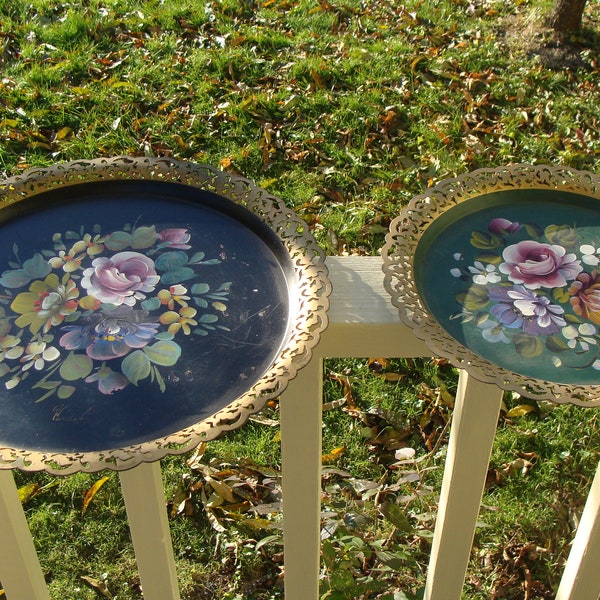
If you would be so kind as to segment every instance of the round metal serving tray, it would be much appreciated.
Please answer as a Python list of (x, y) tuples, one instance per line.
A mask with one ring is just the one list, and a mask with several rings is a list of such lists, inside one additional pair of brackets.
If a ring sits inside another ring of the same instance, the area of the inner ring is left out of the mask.
[(330, 288), (323, 256), (305, 224), (279, 200), (247, 180), (204, 166), (164, 159), (122, 158), (71, 162), (29, 171), (0, 185), (0, 468), (43, 469), (53, 472), (92, 471), (104, 468), (123, 469), (170, 454), (183, 452), (238, 426), (284, 389), (289, 379), (308, 361), (325, 325)]
[(587, 405), (600, 405), (600, 178), (594, 174), (561, 167), (517, 165), (503, 168), (481, 170), (444, 181), (413, 199), (392, 223), (383, 252), (385, 284), (402, 319), (437, 354), (444, 357), (479, 379), (533, 398)]

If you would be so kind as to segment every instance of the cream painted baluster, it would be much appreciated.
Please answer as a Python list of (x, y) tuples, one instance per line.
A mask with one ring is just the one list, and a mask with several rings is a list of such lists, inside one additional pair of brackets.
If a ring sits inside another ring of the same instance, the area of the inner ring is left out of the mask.
[(12, 472), (0, 469), (0, 579), (9, 600), (46, 600), (50, 598), (23, 509), (18, 494)]
[(318, 590), (320, 551), (321, 454), (322, 380), (322, 361), (319, 356), (313, 356), (312, 361), (300, 371), (295, 379), (290, 382), (280, 401), (284, 542), (284, 558), (285, 568), (284, 583), (286, 600), (315, 600), (319, 597)]
[(327, 257), (327, 265), (333, 289), (328, 315), (329, 325), (323, 335), (310, 364), (304, 367), (290, 384), (281, 399), (281, 434), (282, 442), (285, 579), (285, 600), (317, 600), (318, 586), (320, 550), (321, 446), (322, 388), (322, 357), (367, 356), (426, 356), (430, 353), (425, 345), (414, 337), (411, 330), (401, 324), (384, 288), (380, 257)]
[(166, 503), (159, 462), (141, 464), (127, 471), (123, 471), (119, 473), (131, 533), (144, 596), (144, 600), (180, 600), (171, 539), (167, 515)]
[(466, 573), (493, 443), (502, 399), (502, 391), (496, 386), (482, 383), (461, 372), (450, 437), (425, 592), (425, 600), (459, 600), (463, 586)]
[(598, 572), (600, 565), (600, 465), (599, 465), (591, 487), (566, 566), (555, 600), (598, 600), (600, 596), (600, 576)]

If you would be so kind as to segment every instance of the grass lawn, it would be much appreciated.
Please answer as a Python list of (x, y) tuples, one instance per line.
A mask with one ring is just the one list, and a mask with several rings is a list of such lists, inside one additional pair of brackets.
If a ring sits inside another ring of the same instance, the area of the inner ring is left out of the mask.
[[(286, 201), (308, 224), (327, 254), (376, 254), (398, 209), (431, 184), (472, 169), (519, 162), (561, 164), (597, 172), (600, 159), (600, 8), (589, 2), (582, 32), (561, 47), (541, 25), (551, 0), (405, 0), (177, 0), (76, 0), (60, 3), (47, 0), (0, 0), (0, 178), (17, 174), (29, 167), (82, 158), (121, 155), (167, 156), (209, 164), (248, 177)], [(324, 433), (322, 600), (413, 598), (424, 582), (458, 374), (445, 361), (368, 358), (326, 362)], [(467, 599), (552, 599), (599, 456), (600, 430), (597, 410), (532, 402), (506, 394), (464, 593)], [(262, 600), (283, 598), (278, 411), (276, 402), (243, 428), (203, 447), (195, 455), (162, 461), (183, 599)], [(56, 478), (48, 475), (15, 473), (53, 599), (142, 598), (116, 473)], [(208, 482), (225, 479), (237, 489), (233, 502)], [(105, 475), (107, 479), (84, 506), (84, 496)]]

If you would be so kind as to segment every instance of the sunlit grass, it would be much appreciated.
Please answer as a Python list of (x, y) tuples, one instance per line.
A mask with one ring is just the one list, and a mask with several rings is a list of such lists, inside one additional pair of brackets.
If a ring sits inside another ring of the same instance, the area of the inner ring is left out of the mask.
[[(550, 0), (500, 1), (319, 2), (312, 0), (135, 2), (122, 0), (58, 3), (47, 0), (0, 0), (0, 175), (16, 175), (29, 166), (121, 154), (167, 156), (207, 163), (243, 174), (279, 196), (305, 220), (327, 254), (378, 254), (390, 220), (410, 198), (441, 179), (477, 168), (517, 162), (564, 164), (597, 171), (600, 149), (597, 38), (584, 32), (580, 40), (588, 67), (547, 69), (539, 58), (509, 44), (509, 24), (526, 25), (550, 7)], [(327, 465), (350, 475), (327, 474), (325, 505), (342, 524), (330, 541), (322, 590), (331, 600), (355, 597), (372, 573), (388, 587), (377, 598), (388, 600), (396, 588), (410, 593), (422, 587), (442, 471), (456, 372), (433, 361), (391, 361), (379, 373), (364, 359), (327, 362), (323, 451), (334, 458)], [(468, 577), (465, 598), (488, 598), (512, 567), (507, 557), (529, 544), (541, 549), (528, 563), (547, 591), (556, 584), (597, 459), (600, 437), (595, 411), (542, 405), (523, 417), (501, 419), (490, 467), (500, 473), (525, 456), (532, 468), (511, 472), (487, 490)], [(65, 478), (30, 501), (26, 508), (53, 598), (85, 600), (99, 597), (80, 577), (104, 578), (114, 596), (128, 600), (141, 598), (115, 473), (81, 517), (82, 497), (100, 475)], [(282, 598), (278, 532), (252, 529), (231, 517), (224, 533), (213, 530), (197, 489), (191, 496), (190, 515), (172, 508), (184, 488), (202, 481), (179, 457), (162, 461), (183, 598), (261, 599)], [(280, 468), (278, 427), (253, 423), (208, 445), (204, 459), (219, 468), (246, 462)], [(387, 498), (403, 507), (411, 529), (394, 533), (374, 495), (363, 497), (354, 479), (395, 483), (412, 467), (420, 474)], [(421, 464), (390, 469), (397, 448), (412, 447)], [(361, 552), (374, 555), (385, 547), (396, 570), (374, 559), (357, 564)], [(355, 581), (331, 580), (331, 573), (349, 563), (355, 567)], [(345, 392), (338, 376), (347, 377), (356, 407), (334, 404)], [(51, 476), (17, 474), (18, 483), (52, 483)], [(277, 539), (256, 552), (255, 541), (270, 534)], [(520, 593), (519, 571), (510, 593)], [(507, 409), (523, 401), (507, 397)], [(591, 29), (599, 20), (589, 9)], [(265, 415), (277, 421), (275, 408)]]

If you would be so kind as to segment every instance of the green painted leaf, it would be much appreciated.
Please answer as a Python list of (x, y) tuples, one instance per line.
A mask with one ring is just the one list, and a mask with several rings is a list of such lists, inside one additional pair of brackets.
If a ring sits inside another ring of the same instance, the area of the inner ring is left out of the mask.
[(32, 387), (37, 388), (39, 388), (47, 390), (54, 390), (61, 385), (61, 381), (50, 381), (43, 379), (37, 383)]
[(480, 249), (485, 250), (493, 249), (502, 246), (502, 238), (497, 235), (485, 232), (473, 231), (471, 235), (470, 243), (473, 246)]
[(543, 231), (540, 226), (537, 225), (532, 223), (528, 223), (524, 224), (525, 229), (530, 237), (535, 238), (536, 238), (540, 237), (543, 233)]
[(564, 318), (567, 322), (575, 324), (580, 324), (584, 321), (575, 315), (571, 314), (565, 314)]
[(473, 285), (467, 291), (457, 294), (456, 298), (458, 302), (464, 306), (467, 310), (474, 311), (480, 310), (484, 308), (489, 304), (489, 300), (487, 288), (485, 286)]
[(3, 272), (0, 278), (0, 284), (7, 288), (14, 289), (26, 285), (31, 279), (25, 272), (23, 269), (12, 270)]
[(62, 385), (57, 389), (57, 394), (58, 398), (62, 399), (66, 399), (72, 396), (76, 389), (75, 386), (67, 385)]
[(165, 332), (160, 332), (155, 335), (155, 339), (160, 340), (171, 340), (175, 337), (173, 333), (168, 331), (163, 331)]
[(213, 314), (206, 314), (201, 316), (198, 322), (203, 324), (214, 323), (218, 321), (218, 316), (217, 316)]
[(156, 367), (153, 367), (153, 373), (156, 380), (159, 386), (160, 391), (163, 393), (166, 391), (166, 384), (163, 377), (162, 377), (160, 373)]
[(132, 383), (137, 386), (139, 381), (149, 376), (151, 371), (151, 366), (150, 361), (144, 352), (140, 350), (136, 350), (125, 357), (122, 362), (121, 369), (123, 373), (128, 379)]
[(192, 257), (190, 260), (190, 263), (197, 263), (203, 260), (205, 256), (205, 253), (203, 252), (196, 252)]
[(156, 231), (154, 225), (149, 227), (140, 227), (135, 229), (131, 236), (131, 247), (135, 249), (143, 249), (151, 247), (155, 242), (157, 238)]
[(161, 302), (159, 298), (155, 297), (153, 298), (149, 298), (145, 300), (141, 303), (142, 308), (149, 311), (158, 309), (161, 305)]
[(151, 346), (145, 347), (143, 351), (149, 360), (158, 365), (165, 366), (172, 366), (176, 364), (181, 354), (181, 347), (176, 343), (172, 341), (159, 341)]
[(170, 271), (182, 267), (188, 263), (188, 257), (186, 253), (182, 251), (173, 251), (162, 254), (155, 262), (156, 268), (161, 271)]
[(502, 257), (496, 253), (486, 252), (482, 252), (476, 256), (476, 260), (477, 260), (483, 263), (493, 264), (496, 265), (502, 263)]
[(124, 231), (117, 231), (110, 234), (106, 239), (104, 243), (107, 248), (114, 251), (119, 251), (124, 249), (130, 245), (131, 239), (131, 234)]
[(193, 278), (197, 274), (189, 267), (179, 267), (162, 274), (161, 281), (163, 284), (168, 286), (183, 282)]
[(93, 368), (93, 361), (87, 355), (70, 352), (66, 359), (61, 365), (59, 371), (62, 378), (67, 381), (73, 381), (87, 377), (91, 372)]
[(210, 288), (210, 286), (206, 283), (196, 283), (198, 284), (194, 284), (191, 288), (191, 293), (194, 294), (204, 294), (208, 292)]
[(24, 272), (32, 279), (43, 278), (51, 272), (52, 268), (44, 257), (39, 253), (35, 253), (33, 257), (24, 262), (23, 267)]
[(517, 353), (524, 358), (533, 358), (541, 355), (544, 348), (544, 344), (539, 338), (524, 334), (519, 335), (515, 335), (513, 340)]
[(562, 336), (558, 335), (551, 335), (546, 340), (546, 347), (552, 352), (558, 352), (567, 351), (569, 348), (565, 340)]

